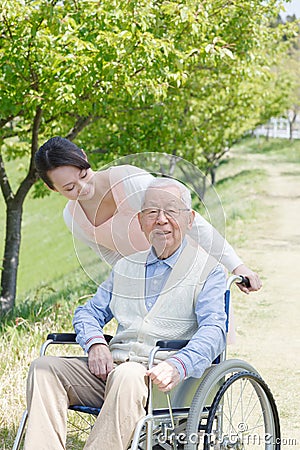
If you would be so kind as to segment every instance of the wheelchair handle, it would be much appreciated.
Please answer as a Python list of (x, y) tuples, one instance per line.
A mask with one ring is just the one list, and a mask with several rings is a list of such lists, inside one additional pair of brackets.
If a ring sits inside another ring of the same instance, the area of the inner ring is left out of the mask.
[(250, 281), (248, 277), (245, 277), (241, 275), (233, 275), (228, 278), (226, 286), (226, 290), (229, 291), (231, 287), (231, 285), (235, 282), (238, 284), (242, 284), (246, 287), (248, 288), (251, 287)]
[(251, 286), (251, 285), (250, 281), (248, 277), (245, 277), (241, 275), (239, 275), (239, 276), (241, 280), (242, 281), (238, 281), (237, 284), (241, 284), (248, 288), (252, 287)]

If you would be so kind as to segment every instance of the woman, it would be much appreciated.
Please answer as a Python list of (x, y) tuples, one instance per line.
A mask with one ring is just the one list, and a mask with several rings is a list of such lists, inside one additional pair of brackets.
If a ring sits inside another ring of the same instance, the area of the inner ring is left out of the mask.
[[(52, 137), (37, 152), (35, 158), (36, 167), (40, 177), (49, 188), (60, 193), (69, 200), (64, 210), (64, 220), (74, 236), (84, 242), (98, 253), (100, 257), (112, 265), (121, 257), (129, 255), (137, 251), (146, 250), (149, 246), (139, 226), (136, 213), (140, 210), (145, 190), (153, 178), (149, 173), (134, 166), (128, 165), (114, 166), (108, 169), (95, 172), (91, 168), (84, 151), (67, 139), (59, 137)], [(260, 289), (261, 282), (257, 274), (244, 265), (231, 246), (200, 214), (196, 213), (194, 224), (189, 235), (203, 247), (205, 251), (220, 261), (230, 272), (248, 277), (251, 285), (249, 289), (243, 286), (239, 288), (246, 293)]]

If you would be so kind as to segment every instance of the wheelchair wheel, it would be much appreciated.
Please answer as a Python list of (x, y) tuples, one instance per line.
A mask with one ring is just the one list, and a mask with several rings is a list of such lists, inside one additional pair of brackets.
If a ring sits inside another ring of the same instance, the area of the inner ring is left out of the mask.
[(267, 385), (258, 374), (245, 371), (233, 375), (222, 385), (214, 400), (209, 412), (204, 438), (204, 450), (216, 449), (220, 450), (231, 449), (245, 449), (257, 450), (264, 449), (271, 450), (280, 450), (280, 428), (277, 410), (273, 397)]
[[(208, 425), (208, 419), (214, 400), (220, 389), (233, 375), (247, 372), (259, 376), (256, 370), (251, 365), (244, 361), (236, 359), (231, 359), (222, 362), (209, 368), (204, 376), (202, 381), (192, 401), (187, 422), (185, 445), (185, 450), (196, 450), (203, 449), (205, 444), (204, 440)], [(270, 428), (269, 423), (276, 422), (275, 413), (270, 406), (270, 401), (264, 393), (264, 403), (269, 406), (267, 411), (262, 411), (263, 417), (272, 415), (273, 419), (268, 418), (266, 431), (268, 434)], [(231, 448), (243, 450), (248, 447), (226, 446), (223, 443), (218, 446), (206, 448), (215, 448), (215, 450), (225, 450)], [(267, 449), (279, 449), (279, 447), (264, 447)], [(259, 389), (263, 392), (265, 392), (263, 388)], [(254, 395), (257, 391), (254, 388)], [(251, 446), (247, 448), (255, 448)], [(255, 386), (259, 384), (256, 382)], [(220, 400), (220, 404), (223, 402)]]

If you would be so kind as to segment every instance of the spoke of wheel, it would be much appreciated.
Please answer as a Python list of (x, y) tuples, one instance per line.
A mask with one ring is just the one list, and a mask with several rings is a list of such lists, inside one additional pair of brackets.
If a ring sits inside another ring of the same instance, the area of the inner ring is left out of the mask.
[[(227, 419), (228, 423), (228, 427), (227, 432), (230, 433), (230, 425), (235, 433), (240, 433), (240, 430), (237, 430), (233, 423), (233, 419), (236, 414), (239, 404), (241, 405), (241, 411), (242, 421), (246, 424), (248, 419), (259, 403), (259, 399), (257, 398), (252, 406), (251, 404), (254, 398), (254, 389), (251, 382), (249, 384), (249, 380), (245, 380), (244, 383), (240, 379), (240, 393), (233, 411), (232, 412), (233, 404), (233, 385), (230, 389), (230, 392), (226, 394), (226, 402), (228, 406), (229, 413), (228, 415), (223, 407), (223, 416)], [(261, 412), (254, 425), (249, 429), (247, 429), (247, 432), (252, 431), (255, 429), (264, 427), (263, 423), (259, 424), (263, 416), (263, 412)], [(252, 387), (249, 399), (245, 407), (243, 400), (243, 395), (245, 392), (247, 384)]]
[[(238, 399), (236, 401), (234, 406), (234, 410), (232, 412), (233, 406), (233, 389), (231, 385), (230, 390), (230, 401), (229, 403), (228, 396), (229, 398), (228, 392), (228, 390), (226, 394), (227, 402), (229, 410), (229, 416), (223, 411), (224, 416), (227, 418), (229, 425), (230, 428), (230, 424), (235, 433), (238, 433), (238, 429), (237, 431), (233, 424), (233, 419), (235, 415), (238, 408), (239, 402), (241, 401), (242, 395), (245, 389), (245, 385), (243, 388), (241, 381), (242, 383), (242, 380), (240, 380), (241, 392), (239, 395)], [(228, 432), (230, 431), (228, 428)]]
[[(246, 411), (248, 410), (251, 402), (254, 396), (254, 392), (258, 395), (254, 388), (252, 384), (252, 382), (250, 382), (251, 386), (252, 386), (252, 390), (251, 395), (249, 399)], [(257, 398), (254, 405), (253, 406), (251, 410), (248, 414), (247, 417), (245, 417), (246, 422), (247, 420), (254, 409), (259, 401), (259, 399)]]

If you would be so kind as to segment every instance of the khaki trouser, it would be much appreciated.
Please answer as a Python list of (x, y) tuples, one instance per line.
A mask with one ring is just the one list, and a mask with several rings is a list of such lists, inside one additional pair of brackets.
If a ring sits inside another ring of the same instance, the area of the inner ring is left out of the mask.
[(126, 362), (116, 366), (109, 375), (106, 383), (91, 374), (87, 365), (87, 358), (43, 356), (32, 362), (29, 372), (27, 383), (28, 422), (24, 450), (64, 450), (66, 439), (67, 408), (71, 405), (87, 405), (102, 408), (84, 448), (86, 450), (126, 450), (130, 444), (137, 421), (145, 415), (145, 408), (148, 394), (147, 379), (145, 375), (146, 367), (136, 362)]

